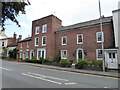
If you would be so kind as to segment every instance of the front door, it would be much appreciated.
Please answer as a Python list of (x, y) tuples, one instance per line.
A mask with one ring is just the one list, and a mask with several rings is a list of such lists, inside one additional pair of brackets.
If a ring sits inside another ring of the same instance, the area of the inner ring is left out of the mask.
[(117, 53), (108, 53), (108, 68), (113, 69), (118, 69), (117, 57)]
[(79, 48), (81, 49), (77, 49), (77, 62), (78, 60), (79, 59), (84, 59), (84, 56), (83, 49)]
[(25, 60), (25, 51), (23, 51), (23, 60)]
[(45, 60), (46, 56), (46, 49), (42, 48), (41, 49), (37, 49), (37, 59), (40, 59), (40, 57), (44, 58)]

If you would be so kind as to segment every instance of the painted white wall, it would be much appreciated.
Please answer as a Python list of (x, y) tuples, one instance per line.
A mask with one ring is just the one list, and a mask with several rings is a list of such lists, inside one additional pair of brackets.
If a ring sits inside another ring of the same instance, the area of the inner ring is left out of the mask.
[[(119, 65), (120, 63), (120, 13), (119, 11), (118, 18), (118, 24), (119, 22), (118, 27), (118, 39), (119, 37), (118, 42), (118, 47), (119, 47), (118, 51), (118, 55)], [(119, 0), (118, 7), (120, 10), (120, 2)]]
[(113, 11), (113, 21), (114, 29), (115, 43), (115, 47), (118, 47), (119, 48), (118, 51), (118, 60), (120, 65), (120, 1), (118, 3), (118, 10)]

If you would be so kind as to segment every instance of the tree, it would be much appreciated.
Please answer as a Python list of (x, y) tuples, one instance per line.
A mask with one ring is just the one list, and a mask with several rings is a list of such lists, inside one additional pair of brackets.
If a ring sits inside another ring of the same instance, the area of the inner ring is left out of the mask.
[(17, 58), (18, 50), (17, 48), (14, 49), (9, 51), (9, 57), (15, 59)]
[[(16, 18), (20, 13), (25, 14), (26, 14), (25, 7), (31, 4), (30, 3), (28, 0), (26, 1), (28, 2), (23, 1), (25, 2), (2, 2), (2, 17), (0, 17), (0, 23), (3, 29), (4, 29), (5, 23), (6, 20), (9, 19), (14, 22), (20, 27), (20, 25), (17, 19)], [(19, 1), (21, 0), (17, 0)]]

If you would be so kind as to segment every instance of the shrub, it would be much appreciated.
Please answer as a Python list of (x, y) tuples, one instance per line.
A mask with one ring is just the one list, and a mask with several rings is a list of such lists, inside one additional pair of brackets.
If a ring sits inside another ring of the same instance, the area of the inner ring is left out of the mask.
[(39, 62), (41, 65), (44, 61), (44, 58), (40, 57)]
[(94, 60), (94, 59), (88, 63), (91, 65), (102, 67), (102, 60)]
[(27, 62), (31, 62), (30, 61), (27, 57), (25, 61)]
[(71, 63), (68, 59), (64, 59), (60, 61), (60, 65), (63, 67), (68, 66), (66, 67), (70, 67), (72, 65), (72, 61)]
[(75, 66), (80, 69), (81, 69), (88, 65), (88, 60), (84, 59), (86, 60), (79, 59)]
[(53, 58), (49, 58), (48, 61), (49, 63), (53, 63)]
[(60, 51), (60, 49), (56, 58), (56, 62), (59, 62), (61, 60)]

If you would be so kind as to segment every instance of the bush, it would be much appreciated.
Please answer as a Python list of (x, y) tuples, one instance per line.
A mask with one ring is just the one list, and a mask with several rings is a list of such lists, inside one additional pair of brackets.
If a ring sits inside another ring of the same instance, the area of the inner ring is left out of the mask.
[(48, 61), (49, 63), (53, 63), (53, 58), (49, 58)]
[(59, 62), (61, 60), (60, 51), (60, 49), (56, 58), (56, 62)]
[(29, 62), (30, 62), (30, 60), (28, 58), (24, 61)]
[(79, 59), (75, 66), (77, 66), (75, 67), (81, 69), (88, 65), (88, 60), (84, 59), (86, 60)]
[(62, 67), (66, 67), (64, 66), (70, 67), (72, 65), (72, 61), (71, 63), (68, 59), (62, 59), (64, 60), (60, 60), (60, 64)]
[(41, 65), (44, 61), (44, 58), (40, 57), (39, 62)]
[(88, 63), (91, 65), (102, 67), (102, 60), (94, 60), (94, 59)]

